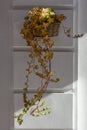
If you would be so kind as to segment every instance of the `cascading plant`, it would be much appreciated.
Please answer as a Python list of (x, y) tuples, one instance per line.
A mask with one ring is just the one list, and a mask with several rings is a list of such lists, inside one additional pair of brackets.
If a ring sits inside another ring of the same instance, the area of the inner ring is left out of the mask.
[[(49, 62), (53, 57), (53, 53), (51, 50), (54, 45), (54, 41), (52, 40), (52, 36), (54, 36), (58, 35), (58, 31), (60, 24), (62, 24), (62, 21), (66, 19), (66, 15), (65, 17), (64, 14), (56, 14), (53, 9), (49, 8), (47, 8), (35, 7), (28, 12), (27, 16), (25, 16), (23, 26), (20, 33), (26, 41), (27, 45), (29, 48), (28, 58), (26, 72), (25, 78), (26, 76), (25, 86), (23, 89), (23, 99), (24, 107), (19, 115), (14, 115), (14, 116), (17, 120), (20, 126), (21, 125), (23, 121), (23, 116), (29, 111), (32, 116), (40, 116), (49, 114), (51, 112), (51, 108), (47, 106), (45, 106), (46, 102), (44, 101), (41, 102), (44, 92), (46, 92), (48, 86), (50, 82), (52, 82), (57, 83), (59, 80), (59, 78), (54, 79), (52, 78), (55, 74), (54, 71), (50, 70), (49, 67)], [(29, 81), (32, 73), (33, 73), (38, 77), (39, 77), (41, 82), (40, 83), (36, 92), (33, 96), (32, 98), (29, 98), (27, 94), (29, 90), (30, 85)], [(67, 29), (62, 25), (64, 32), (68, 37), (71, 37), (70, 33), (70, 29), (68, 27)], [(80, 37), (80, 35), (75, 35), (74, 38), (76, 37)], [(55, 26), (56, 24), (57, 30), (56, 32)]]

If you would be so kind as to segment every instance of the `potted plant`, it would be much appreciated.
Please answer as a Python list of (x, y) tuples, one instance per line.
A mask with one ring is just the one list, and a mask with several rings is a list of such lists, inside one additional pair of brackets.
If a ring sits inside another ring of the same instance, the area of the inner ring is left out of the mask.
[[(21, 124), (22, 124), (23, 120), (23, 116), (29, 111), (32, 116), (40, 116), (45, 115), (50, 113), (50, 108), (48, 107), (44, 107), (45, 101), (44, 102), (40, 102), (43, 96), (43, 95), (47, 88), (49, 83), (52, 82), (56, 83), (57, 82), (59, 81), (59, 78), (53, 79), (52, 77), (55, 73), (51, 70), (49, 70), (49, 62), (53, 57), (53, 52), (49, 50), (54, 46), (54, 42), (52, 39), (53, 36), (57, 36), (59, 31), (60, 23), (61, 25), (62, 21), (66, 19), (66, 15), (65, 17), (64, 14), (56, 14), (53, 9), (49, 8), (47, 8), (35, 7), (28, 12), (27, 16), (25, 16), (23, 26), (20, 33), (21, 33), (22, 37), (26, 40), (27, 46), (31, 48), (28, 49), (30, 49), (28, 55), (29, 59), (27, 62), (27, 66), (26, 73), (25, 78), (26, 76), (25, 86), (23, 89), (23, 99), (24, 107), (22, 111), (19, 115), (15, 115), (15, 119), (16, 118), (18, 123)], [(36, 76), (40, 78), (41, 82), (42, 83), (38, 85), (38, 88), (36, 92), (31, 99), (29, 97), (28, 99), (27, 93), (29, 89), (30, 85), (29, 83), (29, 79), (32, 73), (34, 73)], [(66, 31), (63, 25), (64, 33), (69, 37), (71, 36), (69, 27)], [(78, 37), (76, 36), (75, 36), (73, 37)], [(79, 38), (79, 35), (78, 36)]]

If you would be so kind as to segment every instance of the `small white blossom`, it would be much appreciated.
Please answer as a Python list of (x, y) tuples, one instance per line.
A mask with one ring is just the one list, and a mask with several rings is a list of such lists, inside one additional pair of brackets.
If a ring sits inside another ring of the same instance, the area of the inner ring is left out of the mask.
[(43, 8), (42, 11), (41, 17), (42, 16), (44, 18), (50, 18), (48, 17), (52, 16), (56, 14), (51, 10), (49, 9), (51, 8), (45, 8), (47, 9)]

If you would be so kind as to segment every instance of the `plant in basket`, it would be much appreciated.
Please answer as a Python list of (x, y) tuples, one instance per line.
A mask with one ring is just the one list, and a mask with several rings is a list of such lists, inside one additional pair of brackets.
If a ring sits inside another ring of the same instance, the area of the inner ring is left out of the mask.
[[(50, 107), (46, 106), (46, 105), (45, 101), (41, 101), (41, 100), (43, 96), (44, 92), (46, 92), (48, 86), (50, 82), (52, 82), (57, 83), (59, 80), (59, 78), (53, 79), (53, 77), (55, 74), (55, 72), (49, 69), (49, 62), (53, 57), (53, 52), (49, 50), (54, 46), (54, 42), (52, 39), (53, 36), (57, 36), (59, 31), (60, 23), (61, 25), (62, 21), (66, 19), (66, 15), (65, 17), (64, 14), (56, 14), (53, 9), (49, 8), (47, 8), (35, 7), (28, 12), (27, 16), (25, 16), (23, 26), (20, 33), (26, 41), (27, 45), (29, 48), (28, 58), (26, 72), (25, 78), (26, 76), (25, 86), (23, 89), (23, 99), (24, 107), (19, 115), (16, 115), (14, 116), (19, 124), (22, 124), (23, 120), (23, 116), (29, 111), (31, 116), (40, 116), (49, 114), (51, 110)], [(36, 92), (33, 96), (32, 98), (29, 98), (27, 94), (29, 90), (30, 85), (29, 81), (32, 73), (34, 73), (34, 75), (40, 78), (40, 84), (36, 87), (38, 88)], [(68, 29), (63, 32), (68, 36), (70, 37), (70, 30)], [(65, 29), (64, 27), (63, 25), (63, 29)]]

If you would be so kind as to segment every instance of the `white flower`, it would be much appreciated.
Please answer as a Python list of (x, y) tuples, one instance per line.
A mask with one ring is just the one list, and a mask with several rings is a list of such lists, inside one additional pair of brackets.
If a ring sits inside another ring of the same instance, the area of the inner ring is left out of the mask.
[(56, 14), (49, 8), (44, 8), (43, 7), (41, 16), (44, 18), (47, 17), (45, 18), (50, 18), (48, 17), (52, 16)]

